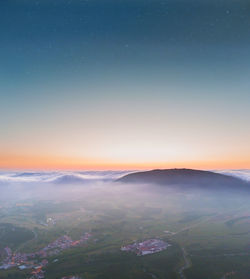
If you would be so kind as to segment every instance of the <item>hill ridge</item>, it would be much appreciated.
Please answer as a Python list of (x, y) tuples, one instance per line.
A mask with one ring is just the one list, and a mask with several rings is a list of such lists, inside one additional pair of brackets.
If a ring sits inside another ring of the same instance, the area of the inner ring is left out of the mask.
[(250, 184), (242, 179), (226, 174), (221, 174), (216, 172), (204, 170), (200, 170), (184, 168), (174, 168), (170, 169), (155, 169), (148, 171), (143, 171), (131, 173), (124, 176), (115, 181), (124, 183), (147, 184), (153, 184), (164, 185), (168, 186), (173, 185), (192, 186), (202, 188), (206, 187), (207, 188), (212, 187), (241, 189), (247, 189), (247, 186), (250, 186)]

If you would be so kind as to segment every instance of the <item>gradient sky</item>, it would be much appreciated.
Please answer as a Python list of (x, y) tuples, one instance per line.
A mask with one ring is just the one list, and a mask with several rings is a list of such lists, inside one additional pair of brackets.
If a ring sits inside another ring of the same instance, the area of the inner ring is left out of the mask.
[(250, 50), (250, 3), (246, 0), (87, 0), (0, 0), (0, 168), (90, 169), (176, 167), (217, 168), (250, 168)]

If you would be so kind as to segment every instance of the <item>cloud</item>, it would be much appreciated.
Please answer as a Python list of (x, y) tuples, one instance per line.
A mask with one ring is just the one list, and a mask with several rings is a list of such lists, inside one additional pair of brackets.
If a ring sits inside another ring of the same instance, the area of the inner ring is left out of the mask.
[[(60, 171), (56, 172), (0, 172), (0, 184), (23, 183), (44, 183), (67, 184), (75, 183), (83, 184), (96, 181), (105, 182), (111, 181), (119, 178), (131, 172), (132, 171), (89, 171), (65, 172)], [(212, 170), (216, 172), (233, 176), (243, 179), (250, 182), (250, 170), (244, 170)]]
[(111, 181), (120, 177), (128, 173), (128, 171), (85, 171), (81, 172), (6, 172), (8, 173), (2, 172), (0, 174), (0, 184), (19, 183), (60, 183), (64, 184), (77, 183), (84, 183), (94, 181)]
[(216, 172), (229, 175), (240, 178), (247, 181), (250, 181), (250, 170), (244, 169), (242, 170), (225, 170), (217, 171), (213, 170)]

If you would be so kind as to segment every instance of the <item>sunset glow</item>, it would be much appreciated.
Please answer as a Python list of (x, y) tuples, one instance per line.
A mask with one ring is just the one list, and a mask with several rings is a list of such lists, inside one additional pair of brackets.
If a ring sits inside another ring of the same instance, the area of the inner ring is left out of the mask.
[[(248, 123), (250, 116), (249, 105), (250, 101), (249, 86), (249, 37), (245, 27), (249, 22), (249, 17), (242, 5), (228, 4), (227, 10), (223, 5), (191, 3), (190, 9), (199, 9), (199, 13), (192, 18), (182, 5), (171, 1), (167, 4), (163, 2), (157, 4), (138, 1), (134, 3), (108, 2), (100, 8), (98, 2), (67, 1), (63, 4), (55, 0), (55, 6), (49, 6), (46, 0), (37, 6), (28, 1), (16, 1), (17, 9), (6, 2), (2, 6), (3, 13), (1, 20), (10, 24), (9, 30), (2, 30), (1, 57), (0, 110), (1, 114), (0, 163), (1, 168), (35, 169), (39, 168), (54, 169), (140, 169), (174, 167), (182, 166), (200, 168), (250, 168), (250, 131)], [(8, 10), (15, 20), (9, 22)], [(69, 20), (64, 21), (66, 12)], [(183, 19), (176, 22), (176, 16)], [(216, 22), (219, 14), (220, 21)]]

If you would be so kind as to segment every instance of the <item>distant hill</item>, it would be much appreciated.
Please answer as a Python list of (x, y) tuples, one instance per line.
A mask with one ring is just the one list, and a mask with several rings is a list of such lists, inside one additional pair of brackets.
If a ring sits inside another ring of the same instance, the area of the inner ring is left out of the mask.
[(209, 171), (198, 170), (188, 169), (166, 169), (160, 170), (155, 170), (141, 172), (137, 172), (126, 175), (116, 180), (117, 182), (139, 184), (154, 184), (170, 186), (172, 185), (177, 186), (188, 188), (192, 187), (199, 188), (208, 189), (212, 188), (223, 189), (227, 188), (240, 189), (244, 190), (246, 189), (250, 189), (250, 183), (246, 182), (239, 178), (213, 172)]
[(80, 184), (87, 183), (90, 181), (87, 179), (85, 179), (79, 176), (72, 174), (63, 174), (65, 175), (61, 175), (57, 177), (53, 180), (49, 181), (56, 184)]

